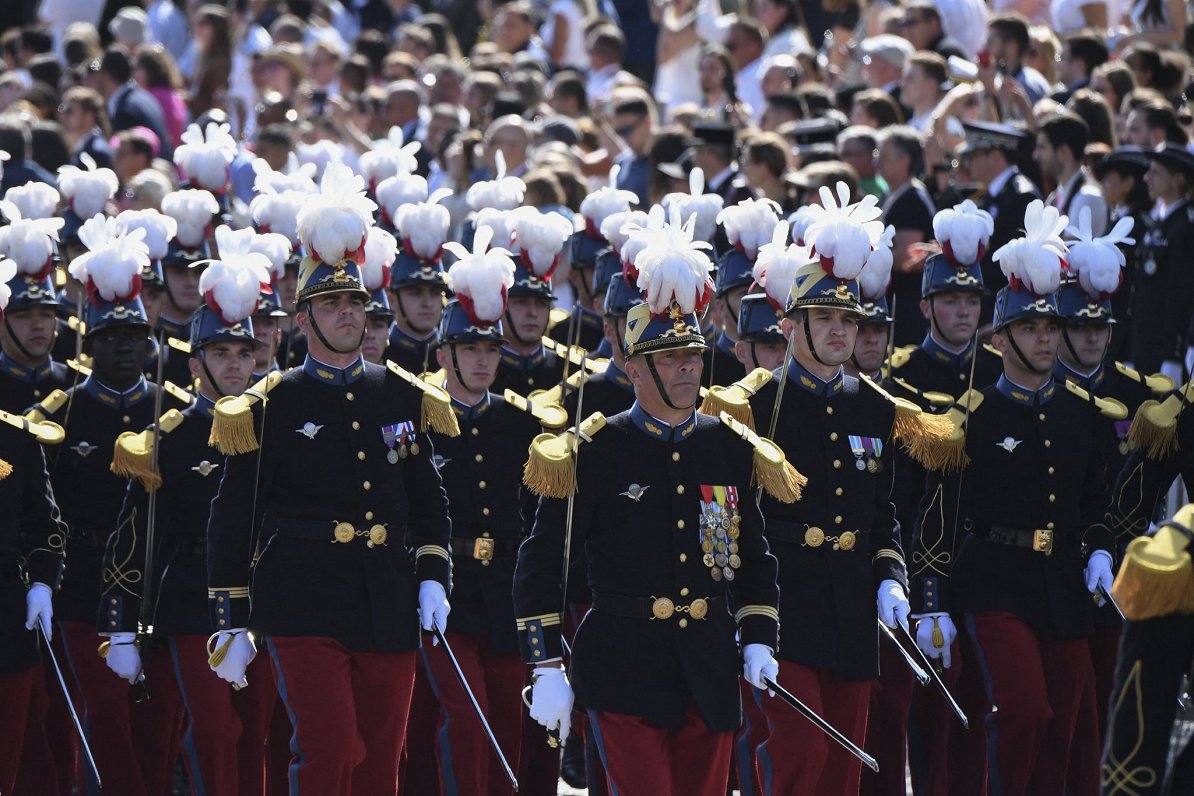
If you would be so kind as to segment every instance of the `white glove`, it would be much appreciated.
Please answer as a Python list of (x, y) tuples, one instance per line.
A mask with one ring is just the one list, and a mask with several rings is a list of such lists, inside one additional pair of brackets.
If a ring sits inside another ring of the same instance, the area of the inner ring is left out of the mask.
[(138, 647), (135, 642), (136, 635), (130, 631), (108, 634), (109, 647), (104, 659), (109, 669), (119, 677), (128, 681), (131, 686), (144, 679), (143, 669)]
[(29, 589), (26, 595), (27, 614), (25, 626), (27, 630), (35, 630), (35, 622), (40, 624), (48, 643), (52, 638), (52, 618), (53, 614), (52, 601), (53, 592), (45, 583), (35, 582)]
[(244, 627), (227, 631), (221, 631), (216, 635), (214, 648), (209, 659), (209, 666), (217, 676), (239, 689), (248, 685), (245, 674), (247, 667), (255, 657), (257, 650), (252, 637)]
[(877, 598), (879, 618), (888, 628), (896, 629), (897, 622), (907, 628), (910, 606), (903, 587), (898, 581), (891, 579), (885, 579), (879, 586)]
[(558, 728), (560, 744), (564, 743), (570, 733), (571, 719), (574, 697), (569, 681), (562, 667), (543, 667), (535, 670), (529, 713), (531, 717), (549, 731)]
[(1106, 550), (1095, 550), (1088, 559), (1084, 574), (1086, 587), (1091, 594), (1095, 595), (1100, 605), (1104, 602), (1099, 589), (1100, 584), (1109, 593), (1113, 584), (1112, 563), (1111, 555)]
[(764, 690), (773, 695), (765, 682), (765, 678), (775, 680), (778, 676), (779, 668), (772, 651), (767, 645), (752, 643), (745, 646), (743, 650), (744, 668), (743, 677), (754, 687)]
[[(934, 660), (941, 659), (944, 668), (949, 668), (951, 664), (951, 648), (957, 636), (956, 627), (947, 613), (931, 613), (918, 616), (916, 632), (916, 641), (918, 646), (927, 658)], [(935, 644), (933, 638), (934, 627), (939, 628), (943, 644), (939, 645)]]
[[(431, 632), (434, 626), (439, 628), (441, 632), (445, 630), (450, 607), (444, 587), (437, 581), (431, 580), (420, 581), (418, 596), (420, 621), (423, 631)], [(437, 644), (439, 639), (435, 639), (433, 644)]]
[(1182, 364), (1176, 360), (1165, 360), (1161, 366), (1161, 373), (1166, 376), (1170, 377), (1179, 387), (1183, 384), (1182, 371), (1183, 371)]

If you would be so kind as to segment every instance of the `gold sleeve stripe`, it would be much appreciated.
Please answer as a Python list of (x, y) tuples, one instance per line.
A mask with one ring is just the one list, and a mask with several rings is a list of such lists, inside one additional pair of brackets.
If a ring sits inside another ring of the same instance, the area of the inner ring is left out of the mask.
[(755, 605), (748, 605), (740, 608), (735, 615), (735, 620), (738, 624), (745, 618), (751, 616), (763, 616), (779, 622), (779, 618), (777, 609), (771, 606)]
[(518, 630), (526, 630), (528, 624), (537, 622), (542, 626), (552, 626), (561, 624), (562, 620), (562, 614), (558, 613), (519, 618), (516, 621)]
[(899, 553), (893, 550), (887, 549), (880, 549), (873, 555), (873, 562), (883, 558), (890, 558), (898, 561), (901, 565), (906, 566), (905, 558)]
[(243, 587), (212, 587), (208, 588), (208, 598), (212, 599), (216, 598), (218, 594), (223, 594), (231, 598), (249, 598), (249, 588), (245, 586)]
[(446, 548), (436, 545), (424, 545), (416, 549), (415, 556), (416, 559), (425, 555), (436, 555), (450, 561), (450, 555)]

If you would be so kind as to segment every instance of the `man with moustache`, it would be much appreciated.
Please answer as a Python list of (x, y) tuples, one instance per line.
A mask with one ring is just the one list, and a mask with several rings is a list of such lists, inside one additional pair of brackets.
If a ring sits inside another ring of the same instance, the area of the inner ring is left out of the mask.
[(55, 389), (68, 389), (73, 379), (73, 374), (66, 365), (52, 360), (51, 355), (56, 340), (58, 328), (56, 310), (59, 303), (48, 271), (43, 274), (19, 273), (6, 284), (11, 293), (0, 327), (0, 410), (18, 413), (50, 394)]

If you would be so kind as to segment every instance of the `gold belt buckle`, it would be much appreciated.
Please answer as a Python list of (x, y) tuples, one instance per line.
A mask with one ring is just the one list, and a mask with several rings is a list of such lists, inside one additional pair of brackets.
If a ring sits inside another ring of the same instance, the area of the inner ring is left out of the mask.
[(856, 534), (851, 531), (845, 531), (839, 537), (834, 549), (840, 549), (844, 551), (852, 550), (855, 546), (856, 542)]
[(688, 613), (693, 619), (700, 620), (704, 619), (708, 613), (708, 603), (706, 599), (702, 598), (697, 598), (690, 603), (688, 607)]
[(335, 524), (333, 532), (335, 541), (339, 543), (348, 543), (353, 541), (357, 535), (354, 527), (351, 523), (345, 522), (340, 522)]
[(671, 617), (675, 612), (675, 604), (668, 598), (664, 597), (653, 600), (652, 609), (653, 618), (658, 619), (665, 620)]
[(369, 529), (367, 546), (372, 547), (376, 545), (384, 545), (388, 537), (388, 532), (384, 525), (376, 524)]
[(482, 561), (484, 565), (488, 565), (493, 558), (495, 547), (495, 543), (493, 539), (489, 538), (475, 538), (474, 543), (473, 558)]
[(1037, 552), (1042, 552), (1047, 556), (1051, 555), (1053, 548), (1053, 530), (1039, 529), (1034, 531), (1032, 549)]
[(822, 545), (826, 541), (826, 536), (822, 528), (811, 526), (806, 529), (804, 537), (805, 541), (805, 545), (816, 548)]

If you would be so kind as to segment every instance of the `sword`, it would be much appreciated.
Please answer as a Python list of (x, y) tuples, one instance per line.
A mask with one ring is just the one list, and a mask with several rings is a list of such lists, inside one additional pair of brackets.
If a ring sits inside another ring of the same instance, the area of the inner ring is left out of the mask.
[(447, 655), (460, 683), (467, 695), (487, 737), (491, 748), (499, 760), (514, 791), (518, 791), (518, 781), (498, 743), (490, 726), (443, 632), (436, 624), (432, 622), (433, 631), (441, 647)]
[(849, 739), (822, 717), (777, 683), (772, 678), (764, 677), (765, 685), (785, 702), (816, 725), (827, 735), (864, 763), (869, 768), (876, 773), (880, 770), (877, 761)]
[(927, 672), (920, 666), (919, 666), (893, 632), (882, 620), (877, 620), (879, 627), (884, 634), (900, 652), (903, 659), (911, 670), (915, 677), (922, 686), (928, 685), (931, 679)]
[(92, 774), (94, 775), (97, 788), (102, 788), (101, 778), (84, 730), (73, 703), (58, 661), (50, 643), (49, 634), (41, 621), (37, 621), (37, 627), (40, 632), (45, 643), (45, 647), (54, 669), (73, 722)]
[(1109, 591), (1100, 583), (1098, 587), (1099, 594), (1115, 611), (1118, 614), (1121, 621), (1127, 622), (1126, 617)]
[(906, 627), (898, 622), (898, 626), (904, 637), (916, 652), (925, 668), (929, 673), (938, 689), (948, 702), (965, 729), (969, 729), (969, 720), (956, 701), (928, 659), (912, 637)]

